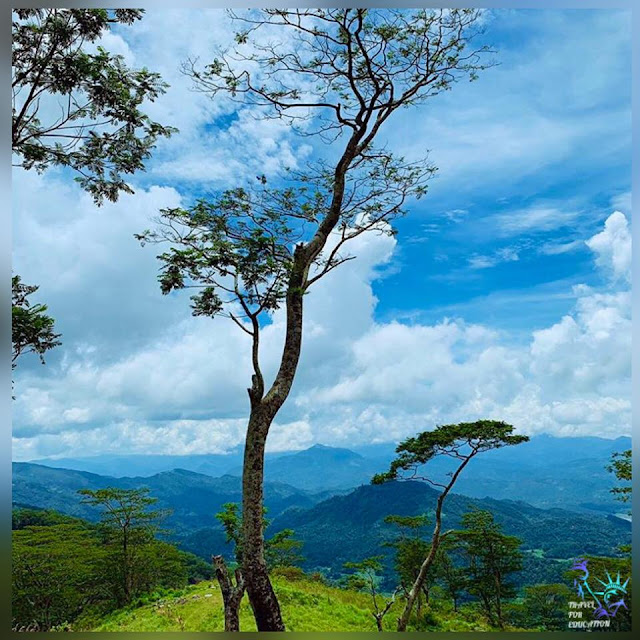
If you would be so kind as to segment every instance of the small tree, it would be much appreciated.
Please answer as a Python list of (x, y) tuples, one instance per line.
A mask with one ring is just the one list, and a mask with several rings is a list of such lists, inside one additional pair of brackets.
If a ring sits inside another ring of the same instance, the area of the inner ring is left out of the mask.
[[(216, 518), (221, 522), (226, 534), (226, 542), (232, 544), (235, 561), (233, 572), (235, 576), (235, 585), (225, 561), (222, 555), (213, 556), (213, 560), (216, 576), (221, 588), (225, 615), (225, 631), (239, 631), (239, 608), (245, 592), (245, 583), (241, 568), (243, 559), (242, 521), (237, 503), (224, 503), (222, 511), (216, 514)], [(304, 543), (294, 538), (295, 532), (290, 529), (284, 529), (265, 541), (265, 556), (270, 570), (277, 568), (295, 566), (304, 559), (297, 553)], [(269, 527), (269, 522), (264, 516), (267, 510), (263, 508), (263, 529)]]
[(224, 503), (222, 511), (216, 514), (216, 518), (220, 521), (225, 531), (227, 543), (233, 544), (236, 563), (233, 573), (235, 577), (235, 584), (231, 573), (222, 555), (216, 555), (212, 556), (215, 574), (222, 593), (226, 633), (240, 631), (239, 612), (241, 602), (245, 592), (245, 583), (241, 568), (242, 560), (242, 530), (241, 519), (238, 513), (238, 505), (234, 503)]
[[(396, 572), (400, 580), (400, 587), (404, 595), (408, 594), (418, 575), (424, 558), (428, 555), (429, 545), (422, 537), (422, 530), (426, 527), (428, 520), (427, 515), (411, 516), (389, 515), (384, 518), (384, 522), (396, 525), (400, 532), (397, 538), (384, 544), (396, 549), (395, 561), (394, 563)], [(422, 589), (426, 602), (428, 605), (430, 589), (434, 582), (433, 572), (430, 572), (425, 579)], [(420, 613), (422, 602), (421, 594), (418, 594), (417, 603), (417, 612)]]
[(390, 598), (385, 598), (381, 600), (382, 595), (379, 589), (380, 578), (379, 575), (382, 571), (381, 556), (375, 556), (366, 558), (359, 562), (348, 562), (344, 564), (344, 567), (355, 572), (347, 578), (347, 586), (353, 589), (362, 590), (368, 592), (371, 596), (372, 603), (373, 607), (372, 614), (375, 620), (378, 631), (383, 632), (383, 619), (392, 607), (401, 588), (399, 587), (393, 592)]
[(82, 489), (77, 492), (83, 496), (82, 503), (101, 508), (101, 523), (106, 543), (116, 548), (116, 573), (119, 577), (121, 593), (120, 600), (125, 603), (129, 602), (140, 585), (142, 554), (153, 541), (158, 529), (157, 522), (164, 513), (160, 511), (149, 511), (148, 507), (158, 500), (149, 496), (149, 488), (133, 489), (109, 488), (96, 490)]
[(567, 618), (568, 602), (572, 597), (571, 590), (564, 584), (547, 584), (545, 585), (536, 585), (525, 587), (523, 605), (526, 623), (529, 626), (533, 625), (548, 631), (556, 631), (567, 630)]
[[(422, 564), (418, 575), (407, 597), (405, 609), (398, 621), (398, 631), (405, 631), (416, 599), (421, 590), (436, 556), (442, 537), (448, 534), (442, 532), (442, 510), (444, 502), (460, 474), (473, 458), (485, 451), (518, 444), (528, 440), (527, 436), (513, 434), (513, 426), (500, 421), (482, 420), (475, 422), (439, 426), (431, 432), (422, 432), (417, 436), (403, 441), (397, 448), (398, 457), (392, 461), (388, 472), (375, 475), (372, 481), (375, 485), (392, 480), (406, 480), (417, 479), (422, 480), (439, 489), (440, 493), (436, 501), (435, 520), (429, 551)], [(457, 461), (458, 466), (449, 476), (447, 481), (437, 482), (430, 476), (419, 473), (422, 467), (437, 456), (447, 456)]]
[(463, 530), (457, 531), (455, 535), (459, 543), (461, 551), (467, 562), (466, 570), (467, 574), (466, 589), (470, 594), (478, 597), (490, 623), (495, 626), (504, 627), (503, 603), (505, 599), (515, 596), (515, 589), (508, 581), (510, 574), (522, 569), (521, 539), (503, 534), (500, 526), (494, 520), (493, 516), (490, 512), (477, 509), (463, 515)]
[(458, 611), (458, 604), (461, 593), (463, 592), (466, 584), (466, 576), (463, 568), (456, 565), (452, 557), (452, 553), (456, 548), (456, 543), (455, 538), (451, 537), (444, 538), (436, 555), (436, 559), (434, 563), (436, 568), (436, 578), (443, 588), (446, 595), (451, 599), (454, 611)]
[(42, 9), (14, 9), (12, 28), (12, 151), (20, 167), (42, 171), (54, 165), (71, 168), (76, 174), (76, 179), (98, 204), (105, 199), (115, 201), (121, 191), (132, 193), (132, 189), (125, 181), (125, 176), (141, 169), (159, 137), (167, 137), (175, 130), (153, 121), (140, 109), (144, 102), (154, 100), (167, 89), (159, 75), (144, 69), (130, 69), (124, 63), (122, 56), (112, 55), (101, 47), (90, 53), (87, 46), (93, 44), (114, 24), (131, 24), (142, 18), (142, 11), (133, 9)]
[(265, 558), (267, 566), (270, 571), (277, 568), (292, 567), (299, 566), (305, 559), (299, 552), (303, 545), (303, 542), (295, 538), (295, 531), (287, 528), (276, 533), (270, 538), (265, 540)]
[[(259, 632), (285, 630), (277, 598), (270, 582), (264, 554), (262, 518), (265, 447), (270, 427), (290, 393), (301, 355), (304, 299), (314, 283), (353, 257), (346, 251), (352, 240), (366, 232), (393, 233), (392, 224), (410, 198), (422, 196), (435, 168), (424, 161), (407, 162), (376, 143), (382, 127), (400, 108), (419, 104), (449, 89), (461, 78), (475, 79), (489, 48), (471, 44), (478, 31), (480, 12), (473, 9), (415, 10), (330, 9), (270, 9), (231, 15), (239, 26), (234, 50), (223, 54), (202, 68), (192, 62), (184, 66), (198, 89), (213, 96), (223, 93), (255, 108), (256, 115), (284, 119), (298, 133), (334, 142), (330, 158), (299, 172), (288, 172), (278, 189), (267, 187), (262, 175), (254, 188), (237, 187), (187, 208), (162, 210), (157, 231), (139, 234), (140, 240), (169, 243), (170, 249), (158, 257), (162, 260), (161, 288), (164, 293), (188, 287), (202, 288), (192, 301), (195, 315), (227, 315), (249, 336), (253, 371), (249, 389), (250, 411), (245, 442), (243, 472), (243, 571)], [(265, 381), (260, 363), (260, 333), (268, 316), (281, 306), (286, 306), (286, 332), (279, 368), (271, 384)]]
[(46, 314), (47, 306), (42, 304), (31, 305), (28, 297), (37, 291), (38, 287), (23, 284), (19, 276), (12, 276), (12, 368), (16, 368), (18, 358), (26, 353), (36, 353), (44, 365), (44, 354), (49, 350), (61, 344), (58, 339), (61, 335), (54, 332), (54, 319)]

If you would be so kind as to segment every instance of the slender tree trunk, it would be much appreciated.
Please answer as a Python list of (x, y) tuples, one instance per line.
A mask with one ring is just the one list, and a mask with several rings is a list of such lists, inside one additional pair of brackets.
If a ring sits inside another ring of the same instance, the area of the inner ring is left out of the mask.
[(496, 591), (496, 615), (498, 623), (498, 626), (502, 629), (504, 626), (502, 614), (501, 591), (501, 582), (500, 577), (497, 573), (495, 577)]
[(248, 596), (252, 606), (258, 631), (284, 631), (284, 626), (278, 601), (270, 581), (264, 556), (263, 517), (263, 494), (264, 456), (266, 437), (270, 423), (259, 408), (252, 411), (248, 428), (244, 456), (243, 483), (243, 572)]
[(404, 610), (398, 621), (397, 629), (400, 633), (406, 631), (412, 609), (421, 591), (429, 570), (433, 563), (440, 540), (440, 531), (441, 525), (439, 512), (437, 513), (436, 522), (432, 539), (431, 550), (422, 564), (417, 578), (408, 595)]
[(131, 598), (130, 573), (130, 568), (128, 542), (128, 528), (125, 526), (123, 533), (123, 576), (124, 598), (126, 603), (128, 604)]
[(245, 590), (244, 580), (241, 571), (237, 568), (235, 573), (236, 583), (234, 586), (225, 562), (222, 556), (219, 555), (212, 558), (215, 570), (216, 577), (220, 586), (223, 600), (225, 624), (225, 632), (240, 632), (239, 612), (240, 606)]
[(442, 506), (446, 497), (455, 483), (459, 475), (464, 468), (475, 455), (474, 451), (461, 463), (438, 498), (435, 513), (435, 524), (432, 536), (431, 547), (429, 552), (421, 567), (417, 577), (408, 595), (405, 607), (401, 616), (398, 620), (397, 629), (400, 633), (406, 631), (412, 609), (419, 594), (422, 589), (429, 571), (435, 559), (436, 555), (441, 539)]
[(254, 614), (258, 631), (284, 631), (285, 627), (277, 598), (270, 581), (264, 557), (263, 514), (264, 453), (269, 429), (277, 413), (288, 397), (296, 372), (301, 352), (303, 321), (303, 299), (310, 266), (324, 248), (330, 234), (339, 222), (345, 184), (345, 174), (355, 154), (357, 145), (364, 132), (360, 132), (352, 136), (336, 168), (332, 201), (328, 213), (309, 242), (297, 245), (294, 251), (293, 264), (287, 285), (286, 304), (287, 319), (285, 341), (279, 369), (270, 390), (264, 395), (264, 382), (258, 363), (258, 334), (257, 317), (253, 317), (254, 336), (253, 349), (254, 374), (252, 378), (252, 387), (248, 390), (251, 403), (251, 411), (246, 435), (243, 469), (243, 572), (247, 592)]

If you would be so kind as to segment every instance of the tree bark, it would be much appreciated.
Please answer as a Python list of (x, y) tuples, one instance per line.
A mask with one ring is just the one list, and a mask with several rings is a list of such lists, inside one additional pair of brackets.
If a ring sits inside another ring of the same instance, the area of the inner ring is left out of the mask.
[(300, 357), (303, 325), (303, 299), (311, 264), (322, 251), (331, 232), (339, 222), (344, 193), (346, 172), (356, 153), (356, 147), (363, 135), (360, 131), (352, 136), (336, 168), (332, 201), (327, 215), (320, 224), (312, 239), (306, 244), (298, 244), (294, 251), (293, 264), (287, 285), (286, 308), (287, 315), (285, 341), (279, 369), (270, 390), (263, 396), (264, 391), (261, 373), (257, 364), (257, 333), (254, 318), (254, 374), (251, 387), (248, 391), (251, 403), (251, 411), (246, 435), (243, 468), (243, 572), (247, 592), (254, 614), (258, 631), (285, 631), (278, 601), (270, 581), (264, 557), (263, 510), (264, 453), (269, 429), (277, 413), (289, 395)]
[(240, 606), (245, 590), (244, 580), (241, 571), (237, 568), (235, 573), (236, 583), (234, 586), (225, 562), (222, 556), (212, 556), (216, 577), (220, 586), (224, 605), (225, 632), (236, 632), (240, 631), (239, 613)]
[(263, 494), (264, 456), (266, 437), (270, 424), (259, 407), (252, 411), (249, 422), (244, 455), (243, 484), (243, 572), (247, 592), (254, 614), (258, 631), (285, 631), (278, 601), (270, 581), (264, 556), (263, 519)]

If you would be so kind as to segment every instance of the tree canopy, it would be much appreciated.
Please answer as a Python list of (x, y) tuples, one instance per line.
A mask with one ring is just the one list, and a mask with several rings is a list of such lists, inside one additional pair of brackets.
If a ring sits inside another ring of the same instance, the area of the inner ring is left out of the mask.
[(130, 25), (142, 17), (143, 11), (135, 9), (101, 9), (23, 8), (13, 10), (12, 35), (12, 150), (19, 167), (41, 171), (54, 165), (72, 168), (78, 182), (99, 204), (105, 199), (115, 201), (120, 192), (133, 192), (125, 180), (126, 176), (142, 168), (159, 138), (169, 136), (176, 130), (150, 119), (143, 110), (143, 102), (155, 100), (167, 87), (158, 74), (145, 69), (130, 69), (121, 56), (111, 54), (99, 45), (100, 37), (114, 25)]
[(393, 479), (420, 479), (442, 488), (446, 486), (418, 473), (420, 468), (435, 457), (441, 455), (447, 456), (462, 462), (482, 452), (507, 446), (515, 445), (528, 441), (528, 436), (513, 434), (514, 427), (502, 421), (488, 420), (455, 424), (442, 425), (431, 431), (425, 431), (400, 443), (396, 449), (398, 456), (391, 462), (389, 472), (375, 475), (372, 481), (375, 485)]
[(61, 344), (58, 339), (61, 335), (54, 332), (54, 319), (47, 315), (47, 306), (43, 304), (31, 304), (28, 297), (37, 291), (39, 287), (26, 285), (21, 282), (20, 276), (12, 276), (12, 368), (16, 368), (18, 358), (27, 353), (36, 353), (44, 365), (44, 354), (49, 350)]

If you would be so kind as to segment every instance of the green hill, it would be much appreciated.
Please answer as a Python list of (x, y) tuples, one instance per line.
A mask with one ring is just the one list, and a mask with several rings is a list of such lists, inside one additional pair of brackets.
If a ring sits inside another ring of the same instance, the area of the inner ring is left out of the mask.
[[(370, 596), (360, 592), (335, 588), (309, 578), (292, 580), (277, 575), (274, 579), (274, 588), (281, 604), (284, 619), (288, 631), (375, 631), (376, 627), (370, 608)], [(205, 632), (223, 631), (224, 625), (221, 595), (217, 583), (206, 581), (152, 602), (114, 612), (88, 626), (91, 631), (142, 632), (168, 631)], [(454, 615), (446, 611), (440, 611), (429, 617), (431, 631), (492, 631), (491, 627), (471, 608), (463, 609)], [(256, 631), (255, 623), (246, 596), (241, 607), (241, 631)], [(385, 630), (394, 631), (396, 618), (400, 611), (401, 603), (396, 603), (384, 620)]]
[[(406, 515), (433, 514), (438, 493), (423, 482), (412, 481), (363, 486), (346, 495), (332, 497), (308, 509), (290, 509), (275, 518), (272, 527), (274, 531), (290, 528), (296, 531), (296, 537), (304, 542), (305, 570), (321, 570), (332, 578), (339, 578), (345, 561), (357, 561), (369, 556), (392, 552), (383, 544), (397, 535), (393, 525), (384, 524), (384, 516), (391, 514)], [(631, 543), (631, 523), (618, 518), (584, 514), (560, 509), (540, 509), (525, 503), (507, 500), (476, 499), (452, 493), (445, 502), (443, 513), (443, 525), (445, 529), (459, 527), (462, 514), (474, 507), (490, 511), (507, 534), (517, 536), (523, 540), (523, 549), (528, 552), (524, 570), (518, 578), (519, 585), (557, 581), (573, 558), (589, 554), (607, 556), (619, 555), (618, 545)]]

